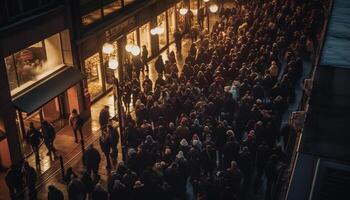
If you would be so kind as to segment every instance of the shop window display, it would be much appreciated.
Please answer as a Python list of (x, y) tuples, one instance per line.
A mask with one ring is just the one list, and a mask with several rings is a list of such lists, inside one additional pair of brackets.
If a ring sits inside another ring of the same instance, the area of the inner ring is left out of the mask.
[(101, 9), (97, 9), (97, 10), (91, 12), (83, 16), (82, 17), (82, 24), (85, 26), (89, 25), (93, 23), (102, 18), (101, 11)]
[(103, 92), (103, 88), (101, 76), (100, 60), (99, 55), (98, 53), (97, 53), (85, 60), (84, 65), (85, 63), (85, 72), (87, 77), (88, 89), (89, 92), (93, 100), (93, 98), (94, 98)]
[(46, 77), (50, 74), (63, 66), (63, 61), (61, 47), (60, 34), (58, 33), (44, 40), (34, 44), (16, 53), (5, 58), (5, 62), (6, 66), (9, 83), (11, 91), (11, 94), (14, 94), (42, 79)]
[(186, 27), (185, 20), (185, 16), (181, 15), (179, 11), (183, 6), (183, 4), (184, 3), (181, 2), (177, 3), (176, 8), (177, 12), (176, 10), (178, 20), (177, 23), (177, 27), (180, 31), (184, 31), (186, 29), (185, 25)]
[(160, 49), (164, 48), (167, 44), (167, 35), (166, 18), (166, 12), (163, 12), (163, 13), (157, 16), (157, 22), (158, 26), (162, 28), (164, 30), (163, 33), (162, 33), (158, 35), (159, 39), (159, 49)]
[(173, 42), (174, 40), (174, 34), (176, 27), (175, 9), (174, 7), (169, 9), (168, 10), (168, 18), (169, 34), (169, 42)]
[(117, 11), (122, 8), (122, 4), (121, 0), (115, 0), (111, 1), (108, 1), (108, 4), (103, 7), (103, 11), (105, 16)]
[(136, 1), (134, 0), (124, 0), (124, 6), (128, 5)]

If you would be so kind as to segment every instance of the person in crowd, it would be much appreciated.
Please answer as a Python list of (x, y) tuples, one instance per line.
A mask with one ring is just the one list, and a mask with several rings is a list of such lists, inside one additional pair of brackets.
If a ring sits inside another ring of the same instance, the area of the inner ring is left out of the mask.
[(101, 130), (104, 130), (106, 127), (109, 121), (110, 117), (109, 106), (107, 105), (105, 105), (100, 112), (99, 117), (99, 122)]
[(78, 178), (78, 175), (74, 172), (72, 167), (69, 167), (66, 171), (64, 179), (65, 183), (68, 185), (72, 179), (77, 178)]
[(36, 183), (37, 179), (37, 173), (35, 169), (32, 166), (31, 167), (27, 161), (25, 161), (23, 167), (25, 177), (26, 185), (29, 191), (29, 198), (35, 200), (33, 199), (37, 199)]
[[(172, 67), (177, 61), (169, 56), (166, 67), (162, 58), (158, 57), (155, 66), (158, 76), (154, 88), (146, 88), (135, 75), (131, 80), (132, 96), (136, 114), (126, 116), (123, 139), (125, 140), (125, 164), (120, 161), (116, 170), (108, 178), (108, 187), (107, 191), (99, 185), (94, 186), (91, 193), (94, 199), (105, 199), (108, 190), (110, 198), (133, 199), (210, 199), (224, 200), (228, 199), (245, 200), (254, 198), (254, 192), (264, 190), (265, 199), (271, 199), (274, 186), (278, 184), (278, 178), (284, 163), (289, 162), (282, 146), (276, 144), (280, 136), (286, 133), (281, 133), (282, 117), (294, 99), (294, 91), (303, 71), (303, 60), (308, 54), (305, 40), (312, 40), (316, 39), (305, 26), (303, 19), (317, 20), (314, 13), (323, 13), (324, 7), (304, 1), (237, 1), (232, 8), (222, 9), (221, 16), (213, 25), (210, 33), (204, 30), (199, 32), (199, 40), (192, 44), (178, 74)], [(87, 172), (97, 174), (100, 158), (97, 149), (90, 147), (86, 152)], [(77, 179), (72, 178), (68, 193), (85, 197), (86, 192)], [(174, 34), (177, 52), (181, 52), (181, 33), (177, 29)], [(262, 176), (267, 178), (267, 187), (262, 187)], [(286, 63), (286, 67), (281, 67), (281, 63)], [(94, 184), (100, 182), (95, 178)]]
[(161, 55), (159, 56), (158, 57), (155, 63), (155, 69), (158, 74), (159, 75), (163, 76), (163, 75), (165, 68), (164, 62), (162, 57)]
[(52, 124), (51, 124), (46, 120), (45, 119), (42, 123), (42, 128), (43, 138), (46, 148), (47, 146), (48, 151), (47, 155), (49, 155), (51, 159), (52, 153), (53, 153), (55, 159), (56, 157), (56, 150), (54, 146), (54, 141), (56, 136), (56, 132)]
[(118, 155), (118, 145), (120, 136), (118, 131), (116, 127), (113, 127), (113, 126), (110, 122), (107, 126), (107, 131), (110, 138), (110, 145), (112, 152), (111, 151), (111, 156), (115, 163), (116, 161), (117, 163)]
[(90, 174), (92, 173), (95, 177), (98, 175), (98, 171), (101, 159), (100, 155), (97, 149), (95, 148), (94, 147), (92, 143), (87, 150), (85, 152), (85, 156), (84, 160), (86, 164), (86, 168), (88, 173)]
[(101, 149), (105, 156), (107, 165), (106, 167), (109, 171), (111, 168), (110, 154), (111, 152), (111, 138), (109, 134), (108, 133), (108, 129), (107, 131), (103, 131), (101, 136), (99, 140), (100, 145)]
[(47, 200), (64, 200), (64, 197), (63, 192), (53, 185), (49, 185), (48, 188), (48, 193)]
[(24, 185), (24, 174), (22, 168), (22, 163), (18, 163), (16, 164), (12, 164), (10, 168), (7, 172), (5, 176), (5, 182), (9, 190), (11, 199), (16, 199), (20, 196), (19, 195), (23, 189)]
[(29, 137), (30, 144), (32, 148), (33, 152), (35, 156), (35, 160), (36, 166), (40, 168), (40, 153), (39, 151), (42, 139), (42, 136), (40, 131), (36, 128), (35, 127), (33, 122), (30, 122), (29, 130), (28, 130), (27, 134)]
[(144, 46), (143, 44), (142, 49), (142, 61), (143, 65), (142, 70), (143, 71), (145, 70), (148, 74), (149, 72), (149, 67), (147, 62), (148, 60), (149, 53), (145, 44)]
[(176, 28), (174, 32), (174, 37), (176, 48), (176, 52), (180, 55), (181, 55), (182, 47), (182, 38), (183, 36), (181, 31), (177, 28)]
[(83, 136), (82, 127), (83, 126), (81, 117), (77, 110), (75, 109), (73, 109), (71, 114), (69, 118), (69, 125), (72, 127), (75, 139), (75, 143), (78, 143), (78, 137), (77, 133), (79, 132), (81, 140), (83, 140)]

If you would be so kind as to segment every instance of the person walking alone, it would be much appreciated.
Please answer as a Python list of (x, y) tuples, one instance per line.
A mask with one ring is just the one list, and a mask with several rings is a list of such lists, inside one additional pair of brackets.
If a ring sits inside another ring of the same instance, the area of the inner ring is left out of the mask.
[(110, 106), (105, 105), (103, 109), (100, 112), (99, 117), (99, 121), (101, 129), (102, 130), (104, 130), (106, 127), (110, 118), (109, 107)]
[(161, 55), (160, 54), (155, 63), (155, 68), (158, 74), (159, 75), (163, 76), (164, 71), (165, 67), (163, 60)]
[(175, 29), (174, 36), (174, 37), (176, 48), (177, 53), (181, 55), (181, 49), (182, 45), (181, 47), (182, 39), (182, 34), (180, 30), (179, 29)]
[(145, 70), (147, 73), (148, 75), (149, 71), (149, 67), (147, 63), (147, 61), (149, 53), (145, 44), (144, 46), (143, 44), (142, 49), (142, 61), (143, 65), (142, 70), (143, 71)]
[(56, 150), (54, 146), (54, 141), (56, 134), (55, 130), (52, 124), (51, 125), (48, 121), (44, 120), (42, 123), (42, 127), (43, 137), (44, 142), (48, 150), (47, 156), (48, 155), (49, 155), (51, 159), (52, 152), (54, 156), (55, 159), (56, 157)]
[(37, 199), (36, 183), (37, 179), (37, 174), (35, 169), (31, 166), (29, 164), (26, 160), (24, 163), (24, 170), (26, 185), (28, 187), (29, 193), (29, 199)]
[(75, 139), (75, 143), (78, 143), (78, 139), (77, 132), (79, 132), (81, 137), (81, 140), (83, 140), (82, 125), (83, 125), (82, 122), (81, 116), (79, 115), (76, 109), (73, 109), (69, 119), (69, 123), (73, 130)]

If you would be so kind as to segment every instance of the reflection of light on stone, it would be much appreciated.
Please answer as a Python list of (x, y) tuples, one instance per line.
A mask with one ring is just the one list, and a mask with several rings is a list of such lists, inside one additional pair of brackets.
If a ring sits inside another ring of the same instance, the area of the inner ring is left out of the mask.
[(135, 56), (139, 55), (141, 51), (140, 47), (136, 46), (138, 45), (133, 45), (133, 47), (131, 49), (131, 54)]
[(132, 46), (133, 48), (134, 44), (128, 44), (125, 46), (125, 50), (128, 52), (131, 52)]
[(117, 69), (117, 68), (119, 65), (118, 60), (115, 58), (110, 58), (108, 63), (108, 67), (113, 70)]
[(114, 49), (112, 44), (108, 43), (104, 43), (103, 47), (102, 48), (102, 52), (106, 54), (111, 54), (112, 53)]
[(217, 4), (211, 4), (209, 8), (210, 12), (215, 13), (217, 12), (219, 8)]
[(186, 8), (181, 8), (179, 11), (181, 15), (186, 15), (188, 11), (188, 9)]

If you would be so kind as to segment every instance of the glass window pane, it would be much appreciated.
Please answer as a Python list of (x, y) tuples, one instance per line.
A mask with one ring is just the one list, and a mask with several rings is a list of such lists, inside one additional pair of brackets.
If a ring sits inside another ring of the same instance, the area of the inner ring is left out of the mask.
[(133, 44), (137, 45), (137, 35), (136, 31), (134, 31), (127, 34), (127, 44)]
[[(58, 69), (63, 66), (62, 51), (61, 52), (60, 37), (58, 33), (44, 40), (32, 45), (27, 48), (20, 51), (14, 54), (14, 62), (16, 66), (17, 73), (20, 89), (19, 87), (16, 91), (12, 89), (11, 93), (15, 93), (25, 88), (39, 80), (47, 76)], [(12, 67), (8, 67), (9, 69)]]
[(162, 28), (164, 30), (163, 33), (158, 35), (159, 37), (159, 49), (160, 49), (164, 48), (167, 44), (167, 37), (166, 20), (166, 12), (163, 12), (163, 13), (157, 16), (157, 22), (158, 26)]
[(16, 74), (16, 70), (13, 57), (12, 55), (5, 58), (5, 63), (7, 71), (8, 80), (9, 82), (10, 90), (14, 90), (12, 89), (19, 87), (18, 84)]
[(169, 34), (169, 41), (170, 43), (174, 41), (174, 34), (176, 27), (175, 10), (174, 6), (173, 8), (168, 9), (168, 18)]
[(177, 11), (176, 12), (178, 19), (177, 26), (180, 31), (184, 31), (186, 27), (185, 26), (185, 16), (184, 16), (180, 14), (179, 15), (179, 11), (183, 6), (182, 2), (178, 2), (180, 3), (177, 3), (176, 7)]
[(103, 90), (101, 75), (100, 61), (99, 54), (97, 53), (92, 56), (88, 58), (84, 61), (85, 65), (85, 74), (86, 72), (88, 86), (88, 90), (93, 100), (97, 95), (98, 95), (102, 93), (102, 88)]
[(144, 44), (145, 45), (147, 49), (148, 53), (148, 57), (150, 57), (151, 53), (151, 49), (150, 32), (150, 24), (148, 23), (144, 24), (146, 25), (141, 26), (139, 30), (140, 32), (140, 45), (142, 48)]
[(105, 16), (117, 11), (122, 7), (121, 2), (122, 1), (119, 0), (115, 1), (111, 3), (107, 4), (109, 5), (104, 6), (103, 11)]
[(82, 24), (85, 26), (89, 25), (95, 22), (100, 19), (101, 19), (102, 15), (101, 14), (101, 10), (99, 9), (96, 10), (87, 14), (82, 17)]

